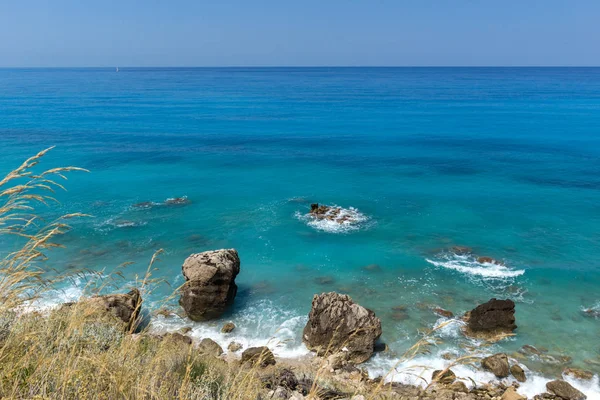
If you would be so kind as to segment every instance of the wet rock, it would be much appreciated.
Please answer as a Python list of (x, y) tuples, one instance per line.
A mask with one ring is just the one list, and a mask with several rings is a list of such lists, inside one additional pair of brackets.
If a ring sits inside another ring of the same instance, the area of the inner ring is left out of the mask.
[(447, 318), (453, 318), (454, 316), (454, 314), (452, 312), (439, 307), (435, 307), (433, 310), (434, 313), (440, 316)]
[(509, 376), (510, 372), (509, 364), (507, 355), (503, 353), (500, 353), (484, 358), (481, 362), (483, 369), (492, 372), (496, 377), (500, 378), (504, 378)]
[(376, 342), (374, 346), (374, 352), (384, 352), (388, 350), (388, 345), (382, 342)]
[(242, 349), (243, 346), (240, 343), (233, 341), (231, 342), (230, 342), (228, 346), (228, 350), (231, 352), (236, 352)]
[(320, 355), (342, 351), (347, 352), (347, 360), (353, 363), (360, 363), (366, 361), (373, 353), (375, 343), (382, 333), (381, 322), (373, 312), (353, 302), (349, 296), (332, 292), (314, 296), (308, 321), (303, 332), (303, 341), (309, 349), (315, 351)]
[(507, 388), (500, 399), (501, 400), (527, 400), (527, 398), (517, 393), (516, 389), (515, 388), (511, 386), (511, 387)]
[(165, 200), (164, 205), (169, 206), (178, 206), (191, 204), (191, 200), (184, 196), (185, 197), (170, 198)]
[(203, 321), (219, 317), (233, 301), (237, 292), (237, 287), (235, 279), (240, 270), (240, 261), (237, 251), (233, 249), (209, 251), (192, 255), (185, 260), (182, 269), (186, 281), (181, 290), (180, 304), (189, 318), (195, 321)]
[(230, 322), (226, 323), (225, 323), (221, 329), (221, 332), (224, 333), (228, 333), (232, 332), (235, 328), (236, 327), (234, 323)]
[(593, 372), (576, 368), (567, 368), (563, 371), (563, 375), (569, 376), (580, 380), (590, 380), (593, 378), (594, 374)]
[(477, 261), (482, 264), (486, 263), (500, 265), (505, 265), (500, 261), (496, 260), (490, 257), (484, 256), (482, 256), (477, 258)]
[(220, 345), (213, 340), (209, 338), (205, 338), (199, 343), (198, 347), (198, 351), (201, 353), (217, 357), (223, 354), (223, 350)]
[(515, 379), (519, 382), (521, 382), (521, 383), (526, 381), (526, 377), (525, 372), (518, 364), (515, 364), (510, 367), (510, 372)]
[(187, 326), (189, 327), (184, 327), (178, 330), (178, 332), (185, 335), (186, 334), (192, 331), (192, 327)]
[(512, 333), (517, 327), (515, 323), (515, 303), (511, 300), (498, 300), (494, 298), (489, 301), (476, 307), (465, 315), (465, 319), (467, 322), (467, 333), (474, 335), (495, 335)]
[(446, 370), (437, 370), (432, 373), (432, 380), (438, 382), (442, 384), (449, 384), (453, 383), (456, 379), (456, 375), (455, 374), (452, 370), (448, 369)]
[(561, 380), (556, 380), (547, 383), (546, 387), (549, 392), (565, 400), (584, 400), (588, 397), (581, 392), (565, 381)]
[(85, 304), (94, 309), (100, 311), (109, 312), (124, 324), (125, 329), (129, 330), (135, 328), (138, 322), (142, 301), (140, 293), (138, 289), (134, 289), (126, 294), (115, 294), (92, 297), (83, 301)]
[(260, 347), (255, 347), (249, 348), (242, 353), (241, 363), (243, 364), (247, 363), (260, 365), (261, 367), (265, 367), (269, 365), (275, 365), (276, 363), (273, 353), (265, 346)]

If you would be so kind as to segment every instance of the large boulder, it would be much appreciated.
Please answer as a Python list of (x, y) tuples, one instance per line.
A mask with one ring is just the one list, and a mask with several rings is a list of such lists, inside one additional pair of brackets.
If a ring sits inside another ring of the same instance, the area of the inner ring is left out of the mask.
[(323, 356), (344, 350), (348, 361), (354, 363), (360, 363), (369, 359), (373, 353), (376, 340), (380, 337), (382, 332), (380, 319), (375, 316), (374, 312), (354, 303), (349, 296), (332, 292), (314, 296), (308, 321), (303, 332), (303, 340), (307, 347)]
[(110, 313), (118, 321), (124, 324), (125, 329), (129, 330), (135, 328), (137, 325), (142, 302), (142, 298), (138, 289), (134, 289), (125, 294), (115, 294), (99, 296), (95, 296), (85, 300), (84, 301), (85, 306), (95, 311), (99, 311), (102, 313)]
[(562, 399), (567, 400), (584, 400), (588, 397), (565, 381), (561, 380), (554, 380), (556, 381), (551, 381), (546, 384), (546, 387), (549, 392), (557, 396)]
[(233, 249), (211, 251), (190, 255), (183, 264), (182, 271), (186, 281), (181, 290), (180, 304), (189, 318), (195, 321), (203, 321), (218, 318), (234, 300), (237, 290), (235, 279), (240, 270), (240, 261), (237, 251)]
[(510, 376), (510, 370), (508, 358), (506, 354), (502, 353), (500, 353), (484, 358), (481, 362), (482, 367), (486, 370), (492, 372), (496, 377), (500, 378), (504, 378)]
[(498, 300), (494, 298), (489, 301), (476, 307), (465, 315), (465, 319), (467, 323), (466, 332), (475, 336), (482, 336), (504, 334), (512, 333), (517, 327), (515, 323), (515, 303), (511, 300)]

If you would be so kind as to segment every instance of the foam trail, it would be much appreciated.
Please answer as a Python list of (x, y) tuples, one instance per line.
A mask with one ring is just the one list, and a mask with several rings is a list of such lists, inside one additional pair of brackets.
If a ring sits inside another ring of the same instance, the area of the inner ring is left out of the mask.
[(454, 270), (464, 274), (483, 278), (498, 279), (514, 278), (524, 274), (526, 270), (515, 270), (505, 266), (493, 263), (479, 263), (473, 256), (465, 255), (444, 255), (438, 260), (425, 259), (426, 261), (435, 266)]

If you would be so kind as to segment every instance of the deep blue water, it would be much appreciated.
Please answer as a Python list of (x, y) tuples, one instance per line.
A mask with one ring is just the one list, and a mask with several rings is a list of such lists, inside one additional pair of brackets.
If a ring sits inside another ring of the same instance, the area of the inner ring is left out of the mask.
[[(86, 212), (95, 217), (76, 222), (74, 231), (62, 239), (68, 249), (51, 253), (50, 265), (59, 268), (113, 269), (125, 261), (136, 262), (124, 271), (129, 284), (144, 271), (155, 249), (166, 249), (153, 276), (169, 281), (148, 295), (148, 307), (159, 308), (167, 294), (182, 282), (180, 266), (189, 253), (233, 246), (241, 255), (240, 291), (233, 312), (222, 320), (233, 320), (248, 342), (261, 342), (272, 336), (296, 340), (281, 346), (280, 353), (301, 353), (300, 333), (314, 293), (333, 290), (345, 292), (383, 318), (384, 339), (397, 354), (414, 342), (419, 328), (433, 327), (439, 319), (428, 307), (441, 306), (459, 314), (494, 296), (516, 300), (518, 336), (496, 346), (511, 353), (525, 343), (547, 347), (552, 354), (566, 353), (574, 358), (573, 364), (598, 371), (600, 321), (583, 314), (582, 309), (600, 307), (600, 68), (319, 68), (130, 69), (0, 69), (0, 170), (3, 174), (42, 148), (57, 146), (45, 159), (46, 166), (75, 165), (92, 171), (70, 175), (68, 194), (60, 194), (61, 206), (45, 213)], [(311, 201), (355, 208), (365, 220), (347, 229), (320, 230), (305, 219)], [(220, 323), (194, 325), (180, 318), (154, 320), (159, 328), (193, 325), (195, 334), (227, 342), (217, 331)], [(476, 254), (503, 260), (505, 268), (452, 256), (444, 250), (454, 245), (471, 246)], [(186, 206), (137, 209), (135, 203), (185, 196), (192, 202)], [(448, 332), (442, 351), (464, 340)], [(407, 315), (399, 316), (391, 307), (407, 305)], [(382, 364), (394, 359), (394, 353), (377, 357)], [(64, 298), (79, 293), (71, 288)]]

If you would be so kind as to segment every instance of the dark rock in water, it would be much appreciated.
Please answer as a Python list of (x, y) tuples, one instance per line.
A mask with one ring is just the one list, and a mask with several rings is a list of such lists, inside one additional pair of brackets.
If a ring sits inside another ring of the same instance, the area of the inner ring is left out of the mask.
[(450, 311), (440, 308), (441, 307), (437, 307), (433, 309), (433, 312), (438, 315), (447, 318), (453, 318), (454, 316), (454, 314)]
[(403, 305), (392, 306), (392, 310), (398, 312), (402, 312), (407, 311), (407, 306)]
[(492, 372), (496, 377), (500, 378), (504, 378), (509, 376), (510, 372), (509, 364), (507, 355), (503, 353), (500, 353), (484, 358), (481, 362), (483, 369)]
[(186, 281), (181, 290), (181, 296), (179, 302), (189, 318), (195, 321), (203, 321), (219, 317), (233, 301), (237, 292), (237, 287), (235, 279), (240, 270), (240, 261), (237, 251), (233, 249), (209, 251), (192, 255), (185, 260), (182, 269)]
[(576, 368), (567, 368), (563, 371), (563, 375), (565, 375), (581, 380), (590, 380), (593, 378), (594, 374), (593, 372)]
[(186, 197), (178, 197), (176, 198), (170, 198), (166, 200), (165, 199), (164, 205), (168, 206), (172, 206), (185, 205), (189, 204), (192, 202)]
[(489, 301), (476, 307), (465, 316), (467, 323), (467, 333), (481, 334), (490, 334), (492, 335), (506, 333), (512, 333), (517, 327), (515, 323), (515, 303), (511, 300), (498, 300), (494, 298)]
[(349, 296), (331, 292), (314, 296), (308, 321), (303, 332), (303, 341), (309, 349), (315, 351), (320, 355), (327, 355), (338, 352), (345, 348), (348, 362), (360, 363), (369, 359), (373, 353), (375, 343), (382, 333), (381, 322), (373, 312), (353, 302)]
[(521, 383), (526, 381), (526, 376), (524, 371), (519, 365), (515, 364), (510, 367), (510, 372), (515, 379), (519, 382), (521, 382)]
[(328, 276), (321, 276), (323, 277), (318, 277), (314, 279), (315, 283), (319, 284), (320, 285), (329, 285), (334, 283), (335, 281), (336, 280), (332, 277)]
[(482, 256), (483, 257), (478, 257), (477, 261), (482, 264), (487, 263), (499, 265), (505, 265), (500, 261), (496, 260), (490, 257)]
[(388, 350), (388, 345), (382, 342), (376, 342), (374, 346), (374, 352), (384, 352)]
[(588, 397), (568, 383), (562, 380), (556, 380), (547, 383), (546, 387), (549, 392), (559, 397), (564, 400), (584, 400)]
[(267, 346), (263, 346), (261, 347), (255, 347), (249, 348), (243, 352), (241, 360), (242, 364), (247, 363), (253, 364), (253, 365), (257, 364), (263, 367), (270, 365), (275, 365), (276, 363), (275, 359), (273, 354)]
[(449, 384), (453, 383), (456, 379), (456, 375), (455, 374), (452, 370), (448, 369), (444, 371), (442, 370), (437, 370), (433, 372), (432, 376), (432, 380), (444, 384)]
[(142, 302), (142, 298), (138, 289), (134, 289), (126, 294), (116, 294), (92, 297), (83, 301), (93, 309), (94, 309), (112, 313), (117, 318), (125, 324), (125, 328), (129, 330), (133, 328), (137, 325)]
[(342, 224), (348, 221), (352, 222), (353, 218), (348, 215), (342, 214), (342, 207), (332, 207), (324, 205), (320, 205), (317, 203), (313, 203), (315, 204), (311, 204), (311, 209), (309, 213), (310, 216), (319, 220), (327, 220), (336, 222)]
[(589, 308), (582, 310), (583, 315), (593, 318), (600, 318), (600, 308)]
[(221, 330), (222, 333), (228, 333), (232, 332), (235, 328), (237, 326), (231, 322), (227, 322), (229, 323), (224, 324)]
[(213, 340), (209, 338), (205, 338), (199, 343), (198, 347), (198, 351), (201, 353), (217, 357), (223, 354), (223, 350), (220, 345)]
[(143, 209), (147, 209), (152, 207), (156, 204), (155, 203), (148, 201), (144, 201), (146, 202), (142, 202), (134, 204), (133, 207), (136, 208)]

